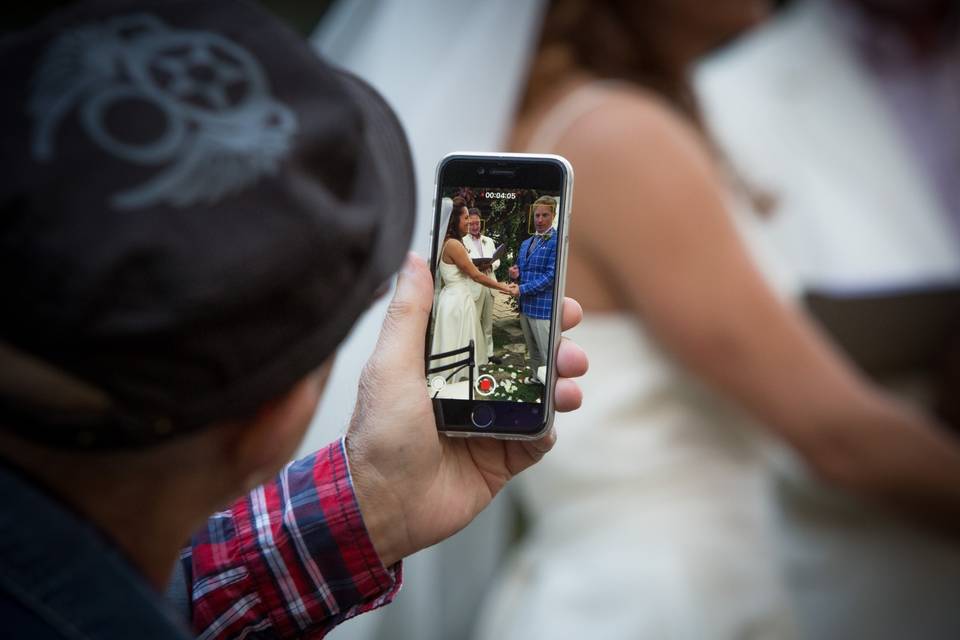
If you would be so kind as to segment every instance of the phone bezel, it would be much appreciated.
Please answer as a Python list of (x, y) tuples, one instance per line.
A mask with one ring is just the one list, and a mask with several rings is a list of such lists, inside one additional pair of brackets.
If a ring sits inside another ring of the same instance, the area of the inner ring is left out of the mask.
[[(476, 436), (527, 440), (540, 438), (552, 427), (554, 416), (554, 393), (557, 379), (555, 359), (560, 337), (559, 317), (564, 293), (573, 179), (573, 170), (566, 159), (558, 155), (454, 152), (444, 157), (438, 165), (435, 186), (434, 212), (431, 239), (439, 237), (441, 195), (447, 186), (464, 186), (474, 188), (526, 188), (553, 191), (561, 194), (558, 224), (558, 260), (550, 332), (551, 351), (547, 367), (547, 382), (542, 403), (530, 403), (510, 401), (431, 399), (439, 431), (449, 436), (472, 437)], [(477, 428), (469, 418), (478, 404), (486, 404), (494, 409), (497, 418), (489, 427)], [(435, 272), (439, 242), (431, 242), (431, 268)], [(429, 357), (433, 317), (431, 312), (424, 355)], [(512, 175), (505, 175), (504, 171), (513, 171)]]

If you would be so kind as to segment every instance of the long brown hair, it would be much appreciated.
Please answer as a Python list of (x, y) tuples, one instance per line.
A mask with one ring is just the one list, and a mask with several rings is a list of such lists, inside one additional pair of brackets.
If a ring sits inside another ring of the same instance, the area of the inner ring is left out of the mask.
[(699, 115), (691, 86), (683, 70), (676, 69), (660, 45), (663, 40), (656, 35), (659, 26), (651, 14), (646, 0), (552, 0), (545, 16), (537, 57), (528, 84), (527, 100), (533, 99), (545, 89), (555, 84), (556, 77), (568, 69), (570, 62), (601, 78), (627, 80), (647, 88), (661, 95), (695, 122), (699, 122)]
[[(759, 215), (766, 215), (776, 207), (775, 199), (768, 193), (755, 187), (734, 167), (706, 129), (686, 68), (669, 55), (662, 32), (664, 27), (657, 19), (657, 4), (648, 0), (551, 0), (546, 14), (537, 54), (532, 67), (520, 111), (525, 111), (558, 84), (558, 80), (575, 66), (601, 79), (624, 80), (648, 89), (662, 97), (690, 121), (700, 132), (714, 157), (724, 168), (730, 180), (737, 184)], [(705, 49), (721, 44), (734, 35), (733, 31), (717, 35), (717, 39), (711, 43), (704, 42)]]
[(457, 196), (452, 199), (453, 207), (451, 211), (450, 218), (445, 233), (445, 239), (455, 238), (459, 241), (463, 241), (459, 230), (459, 221), (463, 214), (464, 209), (467, 209), (467, 203), (463, 197)]

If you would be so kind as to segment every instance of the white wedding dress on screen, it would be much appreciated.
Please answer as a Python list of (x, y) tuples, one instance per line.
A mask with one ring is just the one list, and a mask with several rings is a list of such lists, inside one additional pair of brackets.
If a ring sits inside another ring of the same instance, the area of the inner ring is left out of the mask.
[[(579, 411), (557, 416), (558, 443), (550, 454), (515, 480), (532, 525), (518, 548), (503, 564), (503, 575), (479, 617), (478, 640), (508, 640), (586, 638), (593, 640), (711, 640), (794, 637), (792, 619), (776, 569), (768, 518), (763, 436), (738, 409), (702, 385), (657, 344), (634, 314), (586, 313), (582, 324), (567, 334), (590, 355), (590, 372), (580, 380), (584, 401)], [(562, 132), (578, 117), (604, 101), (605, 83), (594, 83), (575, 91), (552, 110), (528, 148), (534, 152), (550, 152)], [(762, 220), (735, 201), (729, 209), (754, 257), (770, 283), (786, 297), (793, 295), (792, 279), (765, 254), (759, 233)], [(589, 212), (580, 211), (579, 225), (590, 223)]]
[[(482, 292), (482, 286), (476, 283), (468, 277), (454, 264), (447, 264), (441, 259), (438, 264), (438, 275), (441, 287), (436, 306), (431, 354), (437, 354), (466, 347), (472, 339), (475, 347), (474, 357), (477, 367), (488, 362), (487, 346), (478, 311), (477, 301)], [(468, 378), (469, 372), (466, 367), (454, 373), (449, 370), (438, 375), (451, 376), (449, 381), (454, 382)], [(431, 361), (430, 366), (435, 367), (463, 359), (463, 353)]]

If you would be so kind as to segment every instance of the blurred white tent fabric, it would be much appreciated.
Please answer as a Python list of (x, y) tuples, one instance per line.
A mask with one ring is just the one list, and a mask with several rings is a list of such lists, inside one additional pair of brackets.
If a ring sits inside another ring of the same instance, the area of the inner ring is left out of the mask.
[[(442, 156), (453, 150), (501, 150), (526, 78), (525, 73), (538, 36), (544, 3), (536, 0), (339, 0), (328, 12), (311, 38), (315, 45), (330, 61), (354, 72), (377, 88), (395, 109), (409, 136), (417, 174), (418, 217), (412, 249), (428, 258), (435, 166)], [(396, 602), (378, 612), (361, 616), (335, 630), (330, 637), (338, 640), (378, 638), (432, 640), (467, 637), (478, 604), (494, 570), (508, 533), (504, 504), (495, 502), (475, 523), (449, 541), (405, 561), (405, 585)], [(341, 349), (326, 392), (301, 452), (312, 450), (339, 436), (349, 422), (362, 365), (372, 351), (387, 304), (386, 298), (370, 308)]]

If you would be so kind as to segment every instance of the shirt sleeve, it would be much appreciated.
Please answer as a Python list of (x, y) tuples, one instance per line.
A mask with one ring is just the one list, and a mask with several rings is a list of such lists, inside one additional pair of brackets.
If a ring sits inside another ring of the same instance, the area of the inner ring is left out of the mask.
[(192, 626), (199, 639), (222, 639), (252, 636), (260, 638), (321, 638), (336, 625), (356, 615), (391, 602), (402, 585), (401, 563), (385, 569), (375, 551), (362, 519), (352, 484), (344, 444), (342, 439), (305, 458), (289, 464), (271, 483), (260, 486), (227, 509), (214, 515), (181, 554), (181, 579), (186, 585)]

